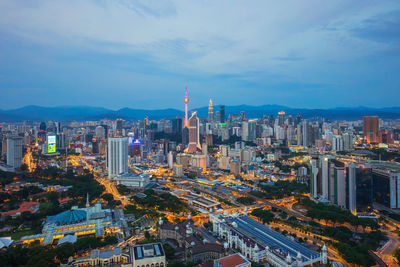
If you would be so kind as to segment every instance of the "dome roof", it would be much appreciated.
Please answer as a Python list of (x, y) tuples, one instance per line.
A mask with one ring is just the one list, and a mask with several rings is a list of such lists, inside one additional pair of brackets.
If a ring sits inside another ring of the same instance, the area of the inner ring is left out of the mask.
[(53, 221), (61, 223), (71, 223), (79, 221), (81, 221), (86, 218), (86, 211), (82, 210), (68, 210), (70, 211), (65, 211), (55, 216), (54, 215)]

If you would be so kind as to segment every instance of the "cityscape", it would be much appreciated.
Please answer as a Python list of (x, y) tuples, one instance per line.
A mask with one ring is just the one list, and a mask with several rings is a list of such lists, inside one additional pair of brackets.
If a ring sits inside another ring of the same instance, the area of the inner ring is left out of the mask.
[(341, 2), (323, 4), (308, 0), (303, 3), (245, 2), (172, 1), (168, 4), (149, 1), (39, 1), (33, 4), (5, 0), (0, 5), (0, 79), (0, 266), (41, 266), (82, 267), (91, 266), (146, 267), (304, 267), (400, 266), (400, 164), (399, 45), (400, 5), (395, 1), (353, 4)]

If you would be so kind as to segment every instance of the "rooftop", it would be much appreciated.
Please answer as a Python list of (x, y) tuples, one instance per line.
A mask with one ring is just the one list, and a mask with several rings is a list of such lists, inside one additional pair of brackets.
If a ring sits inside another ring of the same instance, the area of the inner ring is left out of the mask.
[(237, 254), (230, 255), (214, 261), (222, 267), (234, 267), (242, 264), (249, 263), (242, 255), (237, 253)]
[(235, 221), (237, 227), (232, 228), (236, 231), (240, 232), (265, 246), (269, 246), (271, 248), (278, 249), (287, 253), (294, 258), (298, 257), (297, 256), (298, 252), (300, 252), (303, 262), (309, 261), (320, 257), (319, 253), (313, 251), (293, 241), (287, 237), (275, 231), (270, 229), (264, 225), (246, 216), (242, 216), (229, 219), (229, 220), (232, 225)]

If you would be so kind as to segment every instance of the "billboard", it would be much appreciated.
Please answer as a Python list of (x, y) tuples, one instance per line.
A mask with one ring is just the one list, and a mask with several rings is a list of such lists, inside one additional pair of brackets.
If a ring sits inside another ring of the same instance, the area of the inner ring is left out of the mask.
[(47, 138), (47, 149), (48, 147), (47, 152), (49, 154), (56, 153), (56, 135), (48, 135)]

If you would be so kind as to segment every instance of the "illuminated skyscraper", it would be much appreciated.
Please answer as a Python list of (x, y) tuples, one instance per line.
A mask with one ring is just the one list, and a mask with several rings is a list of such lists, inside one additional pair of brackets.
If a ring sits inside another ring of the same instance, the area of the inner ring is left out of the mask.
[(364, 116), (363, 119), (363, 136), (364, 140), (368, 143), (378, 143), (379, 141), (379, 118), (376, 116)]
[(278, 111), (278, 117), (279, 115), (278, 120), (278, 125), (282, 127), (284, 125), (285, 119), (285, 113), (284, 111), (280, 111), (279, 113)]
[(209, 122), (213, 121), (213, 106), (211, 98), (209, 102), (208, 115), (208, 120)]
[(11, 136), (7, 138), (7, 165), (8, 165), (14, 168), (20, 168), (22, 163), (22, 154), (23, 138), (18, 136)]
[(121, 119), (117, 119), (116, 122), (116, 127), (115, 125), (116, 131), (116, 135), (118, 136), (122, 136), (123, 120)]
[(197, 116), (197, 112), (193, 112), (189, 120), (188, 119), (189, 125), (189, 143), (187, 148), (185, 151), (189, 153), (201, 152), (200, 136), (199, 131), (199, 120)]
[(107, 155), (108, 169), (108, 173), (109, 179), (119, 174), (124, 173), (128, 171), (128, 137), (121, 137), (119, 138), (108, 138), (108, 151)]

